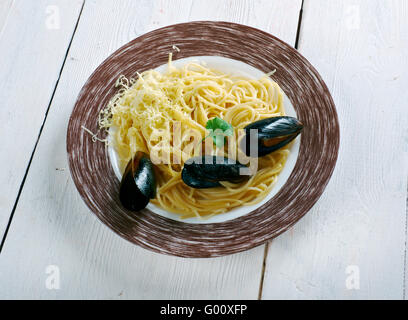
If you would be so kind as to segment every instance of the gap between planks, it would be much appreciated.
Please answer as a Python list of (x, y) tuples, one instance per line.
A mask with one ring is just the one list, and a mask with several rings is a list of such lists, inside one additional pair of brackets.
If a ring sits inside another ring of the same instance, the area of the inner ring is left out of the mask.
[(261, 276), (259, 289), (258, 296), (258, 300), (260, 300), (262, 299), (262, 295), (264, 280), (265, 273), (266, 263), (269, 247), (269, 242), (267, 242), (264, 247), (264, 254), (262, 266)]
[(300, 36), (301, 25), (303, 13), (304, 0), (302, 0), (301, 7), (299, 13), (298, 23), (296, 36), (295, 45), (294, 47), (297, 49), (298, 49), (298, 47)]
[(405, 229), (405, 241), (404, 260), (404, 266), (403, 271), (404, 269), (403, 278), (403, 295), (402, 300), (405, 300), (406, 298), (406, 275), (407, 269), (406, 271), (407, 261), (407, 251), (408, 225), (408, 175), (407, 177), (407, 184), (406, 189), (407, 193), (406, 206), (406, 210)]
[[(258, 296), (258, 300), (262, 300), (262, 294), (265, 275), (266, 266), (266, 262), (269, 249), (269, 243), (274, 240), (270, 240), (272, 241), (268, 241), (265, 245), (263, 259), (261, 274), (260, 281)], [(303, 14), (304, 0), (302, 0), (300, 9), (299, 14), (298, 23), (295, 41), (295, 49), (298, 49), (299, 42), (301, 29), (302, 20)], [(407, 193), (407, 204), (408, 202), (408, 191)], [(407, 205), (407, 216), (408, 214), (408, 203)], [(405, 286), (404, 288), (404, 297), (405, 295)], [(405, 280), (404, 278), (404, 282), (405, 284)]]
[(83, 0), (81, 8), (71, 37), (61, 66), (58, 77), (56, 82), (48, 105), (45, 114), (44, 119), (41, 125), (38, 136), (37, 138), (32, 152), (24, 175), (18, 191), (17, 196), (10, 215), (2, 240), (0, 244), (0, 255), (1, 253), (7, 237), (8, 232), (12, 222), (16, 208), (26, 180), (33, 158), (39, 141), (50, 109), (50, 107), (53, 101), (56, 90), (59, 84), (60, 79), (69, 53), (72, 43), (74, 37), (77, 30), (82, 13), (86, 0)]

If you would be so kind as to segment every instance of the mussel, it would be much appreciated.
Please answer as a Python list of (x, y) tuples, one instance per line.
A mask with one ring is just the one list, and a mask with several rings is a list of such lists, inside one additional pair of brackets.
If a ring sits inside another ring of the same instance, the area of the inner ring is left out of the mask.
[(197, 157), (191, 158), (185, 162), (182, 172), (182, 180), (189, 186), (195, 188), (209, 188), (221, 186), (220, 181), (228, 181), (234, 183), (238, 183), (247, 180), (249, 175), (243, 175), (241, 169), (247, 168), (246, 166), (234, 160), (225, 157), (205, 155)]
[(156, 196), (156, 181), (153, 168), (153, 164), (146, 153), (138, 151), (135, 155), (129, 162), (122, 177), (120, 188), (119, 197), (122, 204), (126, 209), (134, 211), (139, 211), (147, 206), (150, 200)]
[[(286, 116), (279, 116), (277, 117), (267, 118), (251, 123), (244, 128), (245, 134), (241, 142), (241, 149), (245, 150), (245, 154), (252, 157), (257, 156), (259, 157), (264, 156), (285, 146), (297, 137), (303, 129), (303, 125), (297, 118)], [(250, 137), (251, 129), (258, 129), (254, 133), (254, 140), (258, 148), (257, 153), (251, 149), (252, 142)]]

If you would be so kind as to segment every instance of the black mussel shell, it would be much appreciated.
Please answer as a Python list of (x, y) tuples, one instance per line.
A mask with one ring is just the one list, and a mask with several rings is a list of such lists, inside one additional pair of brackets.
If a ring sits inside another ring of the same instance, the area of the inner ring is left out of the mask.
[(122, 204), (126, 209), (134, 211), (139, 211), (146, 207), (150, 200), (156, 196), (156, 181), (154, 173), (153, 165), (147, 154), (138, 151), (133, 158), (129, 162), (122, 177), (120, 188), (119, 197)]
[(248, 175), (242, 175), (240, 170), (247, 167), (234, 160), (219, 156), (206, 156), (193, 157), (185, 162), (182, 172), (182, 180), (189, 186), (195, 188), (209, 188), (221, 186), (220, 181), (227, 181), (235, 183), (238, 183), (248, 179)]
[(264, 156), (285, 146), (297, 137), (303, 129), (303, 125), (297, 118), (286, 116), (280, 116), (263, 119), (250, 124), (244, 128), (245, 134), (241, 142), (241, 146), (247, 156), (255, 156), (251, 154), (251, 142), (250, 135), (251, 129), (255, 129), (259, 130), (255, 134), (255, 138), (258, 143), (258, 151), (257, 156), (259, 157)]

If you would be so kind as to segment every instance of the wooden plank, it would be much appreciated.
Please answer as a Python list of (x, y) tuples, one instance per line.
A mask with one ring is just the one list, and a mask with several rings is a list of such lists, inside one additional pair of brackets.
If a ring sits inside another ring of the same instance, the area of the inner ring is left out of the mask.
[[(245, 24), (271, 33), (279, 37), (293, 46), (296, 38), (297, 27), (293, 24), (298, 22), (301, 0), (278, 1), (274, 0), (270, 1), (262, 0), (227, 0), (219, 1), (213, 0), (209, 1), (195, 0), (176, 0), (170, 1), (166, 0), (156, 1), (155, 9), (152, 15), (151, 22), (147, 29), (150, 30), (158, 27), (187, 21), (186, 16), (191, 21), (209, 20), (214, 21), (225, 21)], [(164, 15), (166, 18), (165, 22), (163, 19)]]
[[(278, 30), (277, 36), (294, 43), (300, 6), (300, 1), (285, 1), (288, 5), (285, 11), (281, 1), (264, 0), (257, 3), (268, 10), (268, 15), (257, 14), (251, 1), (231, 1), (221, 7), (216, 0), (208, 1), (122, 1), (119, 7), (116, 1), (86, 1), (81, 17), (50, 111), (8, 234), (0, 260), (0, 287), (8, 290), (0, 290), (0, 298), (116, 298), (139, 298), (198, 299), (202, 298), (227, 299), (257, 299), (263, 259), (263, 247), (226, 257), (210, 259), (185, 259), (155, 254), (126, 242), (103, 225), (88, 209), (80, 198), (70, 177), (67, 163), (65, 140), (68, 119), (79, 91), (90, 74), (114, 49), (147, 30), (176, 22), (207, 19), (213, 15), (224, 19), (261, 27), (267, 31)], [(58, 266), (60, 274), (60, 290), (48, 290), (46, 286), (47, 277), (53, 273), (52, 265)]]
[(11, 11), (12, 3), (13, 5), (13, 0), (2, 0), (4, 1), (0, 2), (0, 38), (2, 33), (3, 28), (6, 23), (8, 17)]
[(0, 173), (0, 239), (3, 238), (15, 201), (42, 124), (61, 69), (62, 64), (77, 21), (82, 4), (82, 0), (71, 1), (67, 0), (59, 1), (57, 6), (50, 1), (45, 0), (37, 1), (28, 1), (16, 0), (3, 2), (0, 6), (0, 100), (2, 105), (0, 109), (2, 148), (0, 155), (0, 162), (2, 169)]
[(282, 298), (305, 299), (403, 299), (404, 283), (404, 257), (406, 237), (406, 207), (408, 164), (407, 135), (408, 121), (406, 104), (408, 99), (408, 77), (405, 71), (408, 67), (408, 7), (406, 1), (383, 1), (379, 0), (345, 1), (305, 0), (299, 49), (315, 66), (325, 79), (337, 105), (341, 129), (341, 141), (340, 154), (335, 172), (323, 196), (311, 211), (294, 228), (271, 243), (268, 254), (263, 295), (264, 299)]

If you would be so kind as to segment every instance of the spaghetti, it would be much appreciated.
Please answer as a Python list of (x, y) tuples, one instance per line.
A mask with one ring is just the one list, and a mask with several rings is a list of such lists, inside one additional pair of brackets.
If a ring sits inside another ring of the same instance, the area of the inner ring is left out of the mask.
[[(255, 204), (263, 199), (272, 188), (287, 159), (289, 153), (288, 146), (258, 159), (258, 171), (246, 181), (238, 184), (222, 182), (222, 187), (206, 189), (195, 189), (186, 185), (181, 178), (183, 163), (201, 150), (201, 141), (207, 134), (205, 127), (208, 120), (218, 117), (233, 125), (235, 137), (248, 124), (261, 119), (284, 115), (283, 94), (278, 84), (266, 75), (258, 80), (228, 75), (194, 62), (189, 63), (180, 68), (173, 67), (170, 54), (168, 68), (163, 74), (152, 69), (139, 74), (137, 79), (120, 77), (117, 82), (118, 92), (101, 112), (98, 125), (109, 132), (111, 141), (120, 161), (122, 171), (136, 151), (142, 151), (149, 154), (151, 158), (158, 157), (162, 161), (155, 166), (157, 183), (157, 197), (150, 202), (168, 211), (179, 214), (182, 218), (195, 217), (208, 217), (228, 211), (238, 206)], [(181, 131), (180, 138), (175, 136), (176, 129)], [(214, 147), (213, 153), (221, 152)]]

